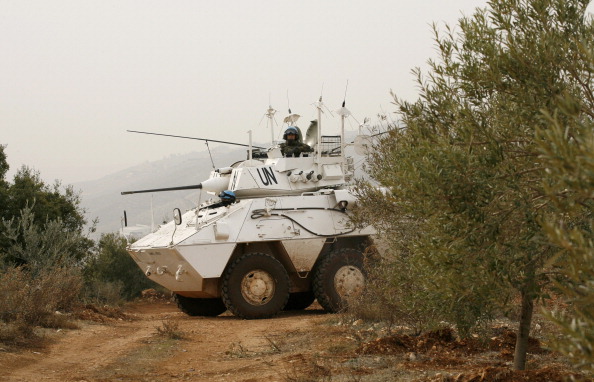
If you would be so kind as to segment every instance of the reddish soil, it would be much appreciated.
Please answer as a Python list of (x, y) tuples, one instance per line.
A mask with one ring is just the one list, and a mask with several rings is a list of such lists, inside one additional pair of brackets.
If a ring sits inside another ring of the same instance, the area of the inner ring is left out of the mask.
[[(213, 318), (189, 317), (180, 312), (174, 304), (163, 300), (137, 302), (126, 307), (124, 313), (88, 307), (79, 314), (81, 318), (79, 329), (54, 331), (47, 335), (47, 345), (41, 348), (15, 351), (0, 348), (0, 381), (165, 381), (178, 380), (201, 381), (383, 381), (562, 381), (571, 375), (580, 376), (554, 354), (543, 349), (537, 340), (532, 340), (527, 371), (518, 372), (510, 370), (515, 336), (511, 330), (500, 328), (486, 341), (457, 339), (449, 329), (416, 336), (400, 334), (391, 335), (377, 326), (360, 322), (349, 323), (342, 315), (327, 315), (316, 305), (303, 312), (284, 312), (274, 319), (246, 321), (226, 314)], [(175, 334), (181, 334), (183, 339), (171, 339)]]

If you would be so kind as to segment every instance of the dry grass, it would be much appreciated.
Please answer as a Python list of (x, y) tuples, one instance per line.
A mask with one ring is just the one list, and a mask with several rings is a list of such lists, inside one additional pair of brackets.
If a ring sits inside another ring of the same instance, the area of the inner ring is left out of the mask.
[(167, 339), (178, 340), (184, 339), (186, 337), (185, 333), (181, 330), (177, 321), (169, 320), (167, 321), (163, 320), (161, 326), (156, 327), (156, 334), (159, 336)]
[(16, 346), (24, 346), (36, 341), (37, 335), (34, 328), (38, 326), (46, 328), (77, 328), (70, 315), (64, 313), (72, 310), (78, 300), (78, 296), (82, 287), (82, 277), (78, 272), (63, 268), (59, 268), (43, 271), (36, 277), (32, 277), (30, 273), (22, 267), (7, 268), (0, 273), (0, 343)]

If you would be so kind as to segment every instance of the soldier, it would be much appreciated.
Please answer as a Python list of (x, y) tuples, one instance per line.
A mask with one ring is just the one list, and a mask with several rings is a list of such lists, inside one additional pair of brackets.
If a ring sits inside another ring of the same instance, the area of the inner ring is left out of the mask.
[(299, 133), (296, 127), (289, 126), (284, 133), (283, 138), (286, 141), (280, 145), (282, 153), (285, 157), (299, 157), (301, 153), (313, 152), (312, 148), (308, 145), (300, 141)]

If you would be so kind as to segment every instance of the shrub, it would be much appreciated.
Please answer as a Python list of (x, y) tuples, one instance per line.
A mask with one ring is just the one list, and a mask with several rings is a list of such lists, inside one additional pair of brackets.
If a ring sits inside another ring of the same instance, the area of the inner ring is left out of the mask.
[(98, 250), (87, 263), (84, 270), (86, 285), (86, 291), (91, 295), (85, 296), (92, 299), (113, 298), (113, 294), (117, 288), (119, 288), (123, 299), (132, 299), (140, 296), (142, 290), (158, 287), (157, 285), (145, 276), (138, 266), (126, 251), (126, 240), (116, 234), (103, 234), (98, 243)]
[(124, 301), (123, 296), (123, 291), (124, 285), (122, 281), (118, 280), (113, 282), (100, 280), (87, 280), (84, 287), (84, 301), (91, 303), (96, 303), (103, 305), (115, 306), (120, 305)]
[(73, 327), (67, 316), (61, 313), (69, 311), (76, 305), (82, 286), (82, 276), (76, 269), (68, 268), (49, 268), (44, 270), (35, 278), (24, 266), (18, 267), (7, 267), (0, 274), (0, 319), (1, 323), (0, 342), (16, 343), (20, 335), (23, 339), (35, 336), (33, 329), (35, 326), (50, 327)]
[(162, 326), (155, 327), (157, 336), (163, 337), (167, 339), (179, 340), (185, 338), (185, 334), (179, 327), (179, 323), (175, 321), (162, 321)]

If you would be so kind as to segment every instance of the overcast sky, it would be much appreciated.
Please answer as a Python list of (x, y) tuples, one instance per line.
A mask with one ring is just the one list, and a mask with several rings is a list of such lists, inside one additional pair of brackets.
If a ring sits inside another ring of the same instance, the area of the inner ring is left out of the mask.
[[(247, 130), (253, 130), (254, 141), (270, 142), (270, 131), (262, 118), (269, 104), (278, 110), (276, 121), (280, 124), (288, 109), (287, 91), (292, 112), (303, 115), (298, 125), (304, 129), (316, 113), (312, 105), (322, 93), (329, 110), (336, 110), (341, 105), (348, 79), (347, 106), (358, 121), (394, 111), (389, 93), (391, 89), (404, 98), (416, 99), (416, 89), (411, 69), (417, 66), (425, 67), (427, 59), (436, 56), (430, 23), (455, 25), (462, 15), (471, 15), (476, 6), (485, 6), (486, 1), (469, 0), (367, 1), (284, 1), (166, 1), (0, 0), (0, 143), (5, 145), (10, 166), (9, 179), (22, 164), (35, 168), (47, 182), (60, 179), (67, 183), (94, 179), (142, 162), (205, 149), (203, 142), (126, 133), (126, 129), (227, 140), (248, 143)], [(326, 134), (338, 128), (338, 119), (328, 115)]]

